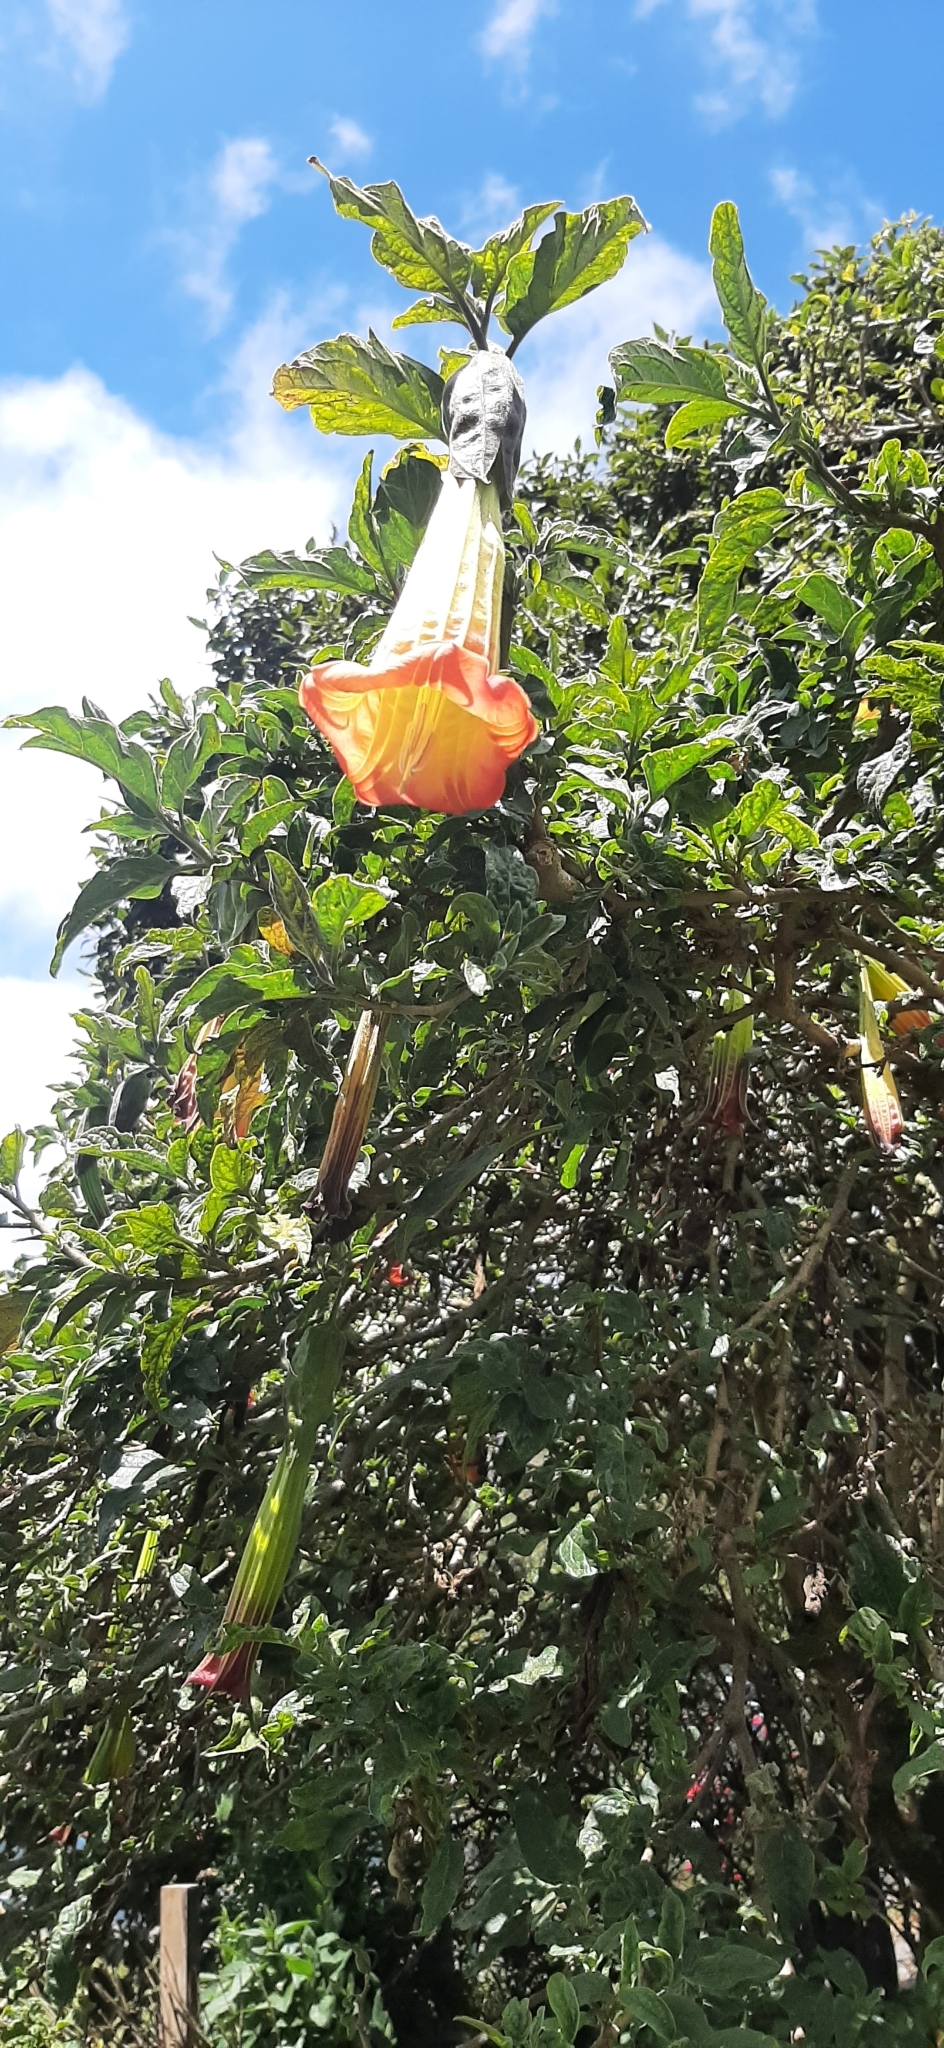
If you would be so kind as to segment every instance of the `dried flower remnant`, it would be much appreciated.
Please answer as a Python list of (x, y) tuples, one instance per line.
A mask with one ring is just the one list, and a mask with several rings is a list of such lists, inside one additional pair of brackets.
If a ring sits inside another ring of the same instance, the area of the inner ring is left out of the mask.
[(196, 1085), (199, 1051), (206, 1042), (220, 1032), (224, 1021), (223, 1016), (213, 1016), (201, 1026), (194, 1041), (194, 1049), (187, 1057), (168, 1089), (167, 1104), (176, 1121), (182, 1125), (184, 1131), (188, 1134), (200, 1124), (201, 1119), (196, 1096)]
[(335, 660), (316, 665), (299, 689), (301, 705), (331, 746), (361, 801), (374, 805), (401, 804), (456, 816), (494, 805), (503, 793), (507, 770), (539, 732), (525, 691), (500, 670), (501, 615), (505, 557), (498, 480), (510, 491), (516, 470), (525, 413), (520, 380), (505, 356), (483, 350), (449, 381), (443, 415), (450, 438), (450, 468), (394, 612), (368, 667)]
[(896, 1083), (888, 1065), (873, 998), (869, 963), (860, 959), (859, 1055), (861, 1072), (864, 1116), (868, 1130), (880, 1152), (890, 1154), (902, 1140), (904, 1126), (901, 1105)]
[(367, 1131), (379, 1081), (388, 1017), (387, 1013), (364, 1012), (359, 1021), (340, 1088), (319, 1172), (316, 1188), (327, 1213), (337, 1218), (349, 1215), (348, 1186)]

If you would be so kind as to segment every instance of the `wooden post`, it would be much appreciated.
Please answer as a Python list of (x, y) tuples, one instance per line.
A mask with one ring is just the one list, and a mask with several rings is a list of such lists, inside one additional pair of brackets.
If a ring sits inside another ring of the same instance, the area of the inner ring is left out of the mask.
[(159, 2032), (160, 2048), (194, 2048), (199, 2004), (198, 1979), (199, 1949), (198, 1906), (199, 1887), (191, 1883), (162, 1886), (160, 1897), (160, 1957), (159, 1980), (160, 2013)]

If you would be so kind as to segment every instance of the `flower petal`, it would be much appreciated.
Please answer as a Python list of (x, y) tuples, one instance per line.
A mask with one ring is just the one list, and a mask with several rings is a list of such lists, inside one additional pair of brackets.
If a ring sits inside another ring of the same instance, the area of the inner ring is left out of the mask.
[(459, 643), (449, 642), (415, 647), (376, 670), (336, 661), (317, 666), (299, 688), (302, 706), (332, 747), (362, 802), (374, 805), (407, 804), (430, 811), (459, 815), (495, 804), (503, 793), (507, 768), (537, 736), (538, 728), (525, 692), (509, 676), (490, 673), (486, 657)]

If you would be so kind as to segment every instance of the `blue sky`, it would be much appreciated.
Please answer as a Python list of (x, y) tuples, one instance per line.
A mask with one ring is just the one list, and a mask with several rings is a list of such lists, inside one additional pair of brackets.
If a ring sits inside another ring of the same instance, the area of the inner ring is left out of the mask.
[[(484, 0), (463, 10), (417, 0), (333, 0), (5, 0), (0, 25), (0, 551), (6, 595), (0, 610), (0, 712), (91, 695), (122, 717), (167, 673), (191, 688), (201, 677), (201, 644), (186, 615), (202, 612), (215, 550), (233, 560), (262, 545), (295, 545), (343, 520), (359, 446), (321, 441), (304, 415), (284, 418), (266, 395), (272, 370), (287, 355), (345, 326), (386, 328), (402, 298), (371, 266), (367, 234), (335, 217), (325, 183), (305, 165), (311, 151), (357, 179), (397, 177), (417, 211), (437, 211), (451, 230), (472, 241), (501, 225), (527, 200), (556, 196), (570, 207), (629, 190), (654, 228), (632, 247), (623, 277), (540, 332), (521, 352), (535, 443), (565, 448), (590, 422), (608, 345), (660, 323), (699, 334), (714, 317), (704, 248), (713, 203), (737, 200), (757, 281), (781, 306), (814, 244), (866, 238), (886, 216), (944, 212), (939, 105), (944, 22), (930, 0), (900, 0), (895, 13), (866, 0)], [(8, 735), (0, 739), (0, 1073), (14, 1074), (16, 1101), (0, 1091), (0, 1123), (35, 1113), (34, 1093), (60, 1050), (76, 980), (56, 991), (45, 978), (53, 931), (90, 859), (82, 827), (96, 811), (102, 785), (73, 765), (19, 753)], [(448, 336), (419, 329), (400, 344), (421, 352)]]

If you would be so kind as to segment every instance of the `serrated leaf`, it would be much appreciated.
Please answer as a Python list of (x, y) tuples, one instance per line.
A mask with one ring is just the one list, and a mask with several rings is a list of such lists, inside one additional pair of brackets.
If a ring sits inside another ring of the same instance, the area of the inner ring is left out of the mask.
[(765, 357), (769, 320), (766, 300), (754, 285), (747, 266), (737, 209), (732, 202), (722, 202), (714, 209), (709, 238), (709, 251), (713, 259), (713, 277), (722, 313), (734, 351), (743, 363), (762, 369)]
[(160, 811), (154, 763), (144, 748), (135, 741), (128, 741), (118, 728), (102, 716), (77, 718), (62, 707), (48, 707), (34, 713), (14, 716), (4, 721), (8, 727), (33, 727), (33, 736), (24, 743), (27, 749), (38, 748), (62, 753), (95, 766), (155, 812)]
[(357, 561), (346, 549), (335, 547), (300, 556), (290, 552), (279, 554), (266, 550), (240, 564), (239, 574), (248, 587), (262, 591), (284, 588), (303, 590), (329, 590), (343, 594), (372, 595), (376, 590), (376, 580), (366, 565)]
[(646, 756), (642, 764), (650, 794), (654, 798), (660, 795), (695, 768), (713, 757), (731, 742), (724, 740), (685, 742), (673, 747), (660, 749)]
[(153, 898), (160, 895), (167, 882), (182, 872), (172, 863), (154, 855), (130, 855), (111, 862), (100, 870), (84, 885), (71, 910), (59, 926), (56, 943), (50, 966), (50, 974), (57, 975), (66, 950), (72, 942), (99, 919), (119, 904), (133, 898)]
[(461, 295), (469, 279), (472, 250), (449, 236), (435, 217), (416, 217), (393, 180), (360, 188), (346, 177), (336, 178), (314, 157), (310, 161), (328, 180), (336, 210), (343, 217), (358, 220), (373, 230), (371, 250), (375, 260), (406, 287), (424, 292), (444, 287)]
[(389, 899), (383, 892), (371, 885), (360, 883), (349, 876), (338, 873), (316, 887), (311, 900), (313, 912), (324, 944), (331, 950), (339, 946), (347, 931), (375, 917), (387, 908)]
[(322, 930), (314, 914), (306, 887), (289, 860), (274, 850), (268, 849), (266, 854), (272, 903), (292, 947), (317, 968), (324, 962), (324, 944)]
[(167, 809), (178, 813), (185, 796), (198, 779), (204, 767), (219, 747), (221, 735), (216, 719), (211, 713), (203, 713), (192, 727), (175, 740), (168, 752), (161, 775), (161, 803)]
[(715, 353), (681, 344), (673, 346), (654, 339), (642, 338), (617, 345), (610, 353), (609, 359), (617, 384), (617, 398), (636, 403), (670, 403), (699, 398), (721, 401), (726, 399), (723, 360)]
[(152, 1400), (157, 1400), (186, 1321), (191, 1312), (191, 1304), (186, 1301), (174, 1301), (167, 1321), (150, 1324), (142, 1347), (141, 1358), (141, 1369), (145, 1387)]
[(556, 200), (531, 205), (507, 228), (490, 237), (480, 250), (472, 252), (470, 282), (471, 288), (477, 298), (483, 301), (494, 300), (514, 259), (529, 247), (537, 230), (559, 206), (560, 202)]
[(761, 547), (767, 544), (789, 513), (783, 494), (772, 487), (746, 493), (735, 499), (718, 514), (714, 523), (715, 542), (698, 585), (697, 605), (700, 640), (706, 648), (713, 649), (719, 645), (736, 602), (739, 579), (744, 570), (753, 564)]
[(588, 207), (578, 214), (557, 213), (552, 230), (543, 237), (536, 250), (522, 249), (509, 266), (503, 299), (497, 313), (502, 325), (513, 337), (515, 347), (541, 318), (579, 299), (618, 273), (626, 257), (630, 241), (647, 227), (644, 218), (632, 197), (624, 196)]
[(396, 316), (391, 322), (392, 329), (401, 329), (409, 326), (446, 323), (464, 325), (461, 314), (451, 300), (441, 295), (434, 295), (417, 301), (410, 307)]
[(399, 451), (384, 468), (379, 479), (373, 507), (373, 514), (387, 578), (397, 587), (413, 561), (442, 488), (442, 471), (438, 462), (423, 451), (408, 447)]
[(441, 417), (443, 381), (435, 371), (412, 358), (391, 352), (371, 331), (366, 341), (349, 333), (321, 343), (276, 371), (272, 393), (287, 411), (306, 404), (319, 430), (351, 435), (388, 434), (397, 439), (428, 438), (443, 440)]

